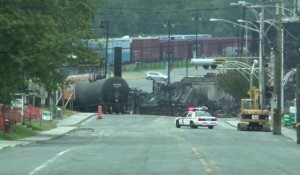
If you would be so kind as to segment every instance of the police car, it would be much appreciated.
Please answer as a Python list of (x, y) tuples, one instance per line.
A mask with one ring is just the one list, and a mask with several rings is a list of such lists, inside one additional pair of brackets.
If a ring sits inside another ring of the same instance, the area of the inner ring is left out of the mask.
[(204, 108), (195, 108), (195, 110), (185, 112), (181, 117), (177, 117), (175, 120), (175, 125), (178, 129), (179, 128), (182, 126), (189, 126), (192, 128), (198, 128), (199, 126), (204, 127), (208, 127), (209, 129), (213, 129), (217, 124), (217, 117), (212, 116), (210, 113), (204, 110), (202, 109)]

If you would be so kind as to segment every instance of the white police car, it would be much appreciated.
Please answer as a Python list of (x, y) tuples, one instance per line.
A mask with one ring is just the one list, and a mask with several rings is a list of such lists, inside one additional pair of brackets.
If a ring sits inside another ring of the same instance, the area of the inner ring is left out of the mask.
[(208, 127), (209, 129), (213, 129), (217, 124), (217, 118), (211, 115), (209, 112), (201, 110), (197, 110), (193, 111), (188, 111), (184, 113), (183, 114), (181, 117), (177, 117), (175, 120), (175, 125), (178, 129), (179, 128), (182, 126), (189, 126), (192, 128), (198, 128), (199, 126), (204, 127)]

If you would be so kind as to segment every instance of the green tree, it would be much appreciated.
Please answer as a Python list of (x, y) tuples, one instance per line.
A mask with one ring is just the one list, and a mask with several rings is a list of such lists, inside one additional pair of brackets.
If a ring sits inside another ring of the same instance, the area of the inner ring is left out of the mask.
[[(63, 66), (76, 63), (87, 62), (95, 62), (95, 56), (91, 57), (87, 60), (82, 57), (87, 50), (85, 48), (84, 52), (79, 52), (84, 47), (80, 39), (85, 38), (90, 35), (93, 18), (93, 14), (95, 9), (92, 0), (11, 0), (0, 2), (0, 102), (9, 103), (10, 99), (10, 94), (17, 92), (26, 85), (26, 81), (30, 80), (36, 83), (43, 85), (49, 91), (56, 89), (62, 82), (65, 78), (61, 70)], [(77, 54), (76, 60), (68, 55)]]
[(172, 29), (172, 34), (191, 34), (195, 33), (195, 22), (191, 20), (197, 12), (202, 19), (199, 25), (198, 33), (205, 33), (221, 35), (221, 32), (225, 32), (229, 35), (236, 35), (236, 31), (232, 29), (232, 25), (222, 25), (222, 27), (214, 27), (219, 24), (209, 22), (209, 18), (225, 18), (229, 20), (242, 18), (242, 14), (240, 8), (230, 6), (230, 0), (213, 0), (209, 1), (205, 0), (200, 0), (196, 1), (192, 0), (147, 0), (132, 0), (128, 1), (110, 0), (97, 0), (97, 10), (95, 23), (98, 23), (103, 20), (108, 20), (111, 22), (110, 31), (112, 37), (119, 37), (125, 35), (145, 35), (154, 34), (152, 35), (166, 34), (168, 30), (163, 27), (163, 25), (168, 19), (172, 20), (176, 27)]
[(225, 73), (222, 73), (218, 75), (218, 80), (217, 82), (219, 87), (221, 87), (224, 91), (224, 92), (229, 94), (230, 95), (238, 102), (240, 101), (240, 99), (247, 97), (247, 93), (250, 87), (248, 80), (241, 74), (237, 71), (236, 70), (232, 70)]

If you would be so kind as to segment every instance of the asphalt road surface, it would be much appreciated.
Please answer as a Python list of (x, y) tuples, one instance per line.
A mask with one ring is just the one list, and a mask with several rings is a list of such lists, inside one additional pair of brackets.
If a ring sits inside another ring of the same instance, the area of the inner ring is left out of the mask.
[(117, 175), (208, 175), (298, 175), (300, 171), (300, 146), (284, 136), (275, 136), (271, 133), (261, 132), (241, 132), (228, 125), (221, 118), (218, 126), (211, 130), (207, 128), (192, 129), (188, 127), (175, 128), (174, 117), (133, 115), (105, 115), (102, 120), (91, 118), (84, 123), (75, 131), (56, 139), (45, 142), (32, 144), (25, 146), (6, 149), (0, 151), (0, 174), (13, 175)]

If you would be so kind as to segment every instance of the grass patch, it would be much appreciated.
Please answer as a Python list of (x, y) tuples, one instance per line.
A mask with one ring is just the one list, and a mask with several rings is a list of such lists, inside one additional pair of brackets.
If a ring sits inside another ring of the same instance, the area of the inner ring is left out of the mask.
[(24, 138), (36, 135), (37, 133), (37, 132), (31, 129), (26, 127), (27, 126), (17, 125), (11, 125), (10, 131), (6, 133), (4, 131), (0, 131), (0, 140), (15, 140)]
[(63, 111), (63, 115), (64, 117), (68, 117), (76, 113), (75, 111), (64, 109)]
[(0, 140), (16, 140), (28, 137), (33, 136), (37, 134), (37, 131), (44, 131), (56, 128), (58, 120), (48, 121), (38, 121), (32, 120), (30, 121), (25, 121), (25, 125), (13, 124), (11, 126), (9, 132), (5, 133), (4, 131), (0, 131)]
[(25, 124), (26, 125), (36, 131), (46, 131), (51, 129), (56, 128), (58, 120), (57, 122), (57, 120), (47, 121), (42, 120), (40, 121), (30, 120), (32, 121), (26, 121)]

